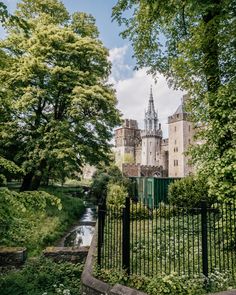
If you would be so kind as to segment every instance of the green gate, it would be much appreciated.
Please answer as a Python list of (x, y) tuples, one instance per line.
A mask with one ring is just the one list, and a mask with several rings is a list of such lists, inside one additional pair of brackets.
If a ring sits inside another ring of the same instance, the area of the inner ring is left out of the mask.
[(167, 203), (168, 201), (168, 188), (169, 184), (181, 178), (166, 178), (146, 177), (132, 177), (135, 187), (134, 192), (135, 190), (135, 197), (137, 197), (139, 201), (140, 201), (147, 206), (152, 209), (158, 207), (159, 203), (162, 202)]

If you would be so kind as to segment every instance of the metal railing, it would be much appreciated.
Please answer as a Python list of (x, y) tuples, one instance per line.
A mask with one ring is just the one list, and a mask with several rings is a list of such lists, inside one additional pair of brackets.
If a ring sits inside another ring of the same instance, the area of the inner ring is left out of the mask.
[(151, 210), (139, 203), (134, 202), (127, 198), (124, 208), (119, 208), (99, 206), (98, 215), (98, 265), (102, 268), (107, 269), (126, 270), (128, 274), (135, 274), (149, 276), (154, 276), (161, 273), (168, 274), (172, 272), (187, 275), (191, 277), (197, 274), (204, 274), (206, 277), (210, 273), (216, 270), (223, 272), (228, 271), (234, 278), (236, 270), (236, 200), (229, 203), (217, 203), (209, 205), (203, 200), (198, 208), (181, 208), (172, 206), (168, 204), (160, 204), (158, 208)]

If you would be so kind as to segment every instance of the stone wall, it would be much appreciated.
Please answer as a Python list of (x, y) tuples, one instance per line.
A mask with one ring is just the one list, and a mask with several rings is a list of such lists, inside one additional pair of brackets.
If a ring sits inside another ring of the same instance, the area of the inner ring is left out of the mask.
[(43, 251), (43, 255), (46, 257), (51, 259), (56, 262), (62, 261), (66, 261), (74, 263), (84, 262), (87, 256), (89, 249), (89, 247), (48, 247)]
[(112, 286), (106, 283), (99, 280), (93, 276), (93, 269), (95, 262), (97, 251), (97, 227), (96, 225), (95, 233), (92, 240), (89, 251), (86, 261), (85, 265), (84, 270), (81, 277), (81, 291), (82, 295), (147, 295), (147, 294), (121, 285), (119, 284), (114, 285), (116, 286)]
[(0, 247), (0, 267), (15, 266), (17, 267), (22, 265), (26, 261), (27, 255), (26, 248), (16, 247)]

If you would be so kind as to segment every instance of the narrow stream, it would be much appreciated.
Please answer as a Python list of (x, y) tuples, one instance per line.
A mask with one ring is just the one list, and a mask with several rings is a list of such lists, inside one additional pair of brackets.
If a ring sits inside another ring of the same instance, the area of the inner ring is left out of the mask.
[(96, 208), (93, 206), (89, 205), (89, 207), (87, 207), (85, 212), (83, 216), (79, 219), (78, 224), (65, 236), (63, 246), (66, 247), (72, 247), (77, 246), (75, 247), (84, 246), (90, 246), (93, 235), (94, 234), (95, 226), (90, 224), (96, 221)]

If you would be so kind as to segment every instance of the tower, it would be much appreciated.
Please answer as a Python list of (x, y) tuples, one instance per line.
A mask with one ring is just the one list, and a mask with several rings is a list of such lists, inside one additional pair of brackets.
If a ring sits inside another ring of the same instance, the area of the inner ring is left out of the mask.
[(193, 172), (193, 168), (189, 165), (188, 160), (189, 160), (185, 153), (187, 150), (189, 145), (193, 143), (193, 139), (194, 131), (192, 122), (190, 122), (188, 113), (186, 111), (184, 106), (185, 102), (188, 98), (188, 95), (184, 95), (182, 99), (182, 103), (181, 104), (176, 111), (172, 116), (168, 117), (169, 131), (169, 177), (183, 177), (188, 175)]
[(142, 143), (142, 148), (141, 163), (142, 165), (155, 166), (159, 166), (160, 164), (161, 144), (162, 135), (161, 126), (158, 122), (158, 116), (156, 111), (155, 111), (153, 95), (152, 91), (152, 87), (151, 86), (147, 112), (146, 110), (145, 114), (144, 125), (144, 129), (141, 133)]
[(140, 129), (138, 128), (138, 124), (136, 120), (126, 119), (125, 119), (122, 126), (119, 128), (115, 130), (115, 161), (117, 165), (121, 170), (122, 168), (122, 164), (125, 163), (140, 163), (141, 153), (141, 148), (140, 143), (141, 139), (140, 134)]

